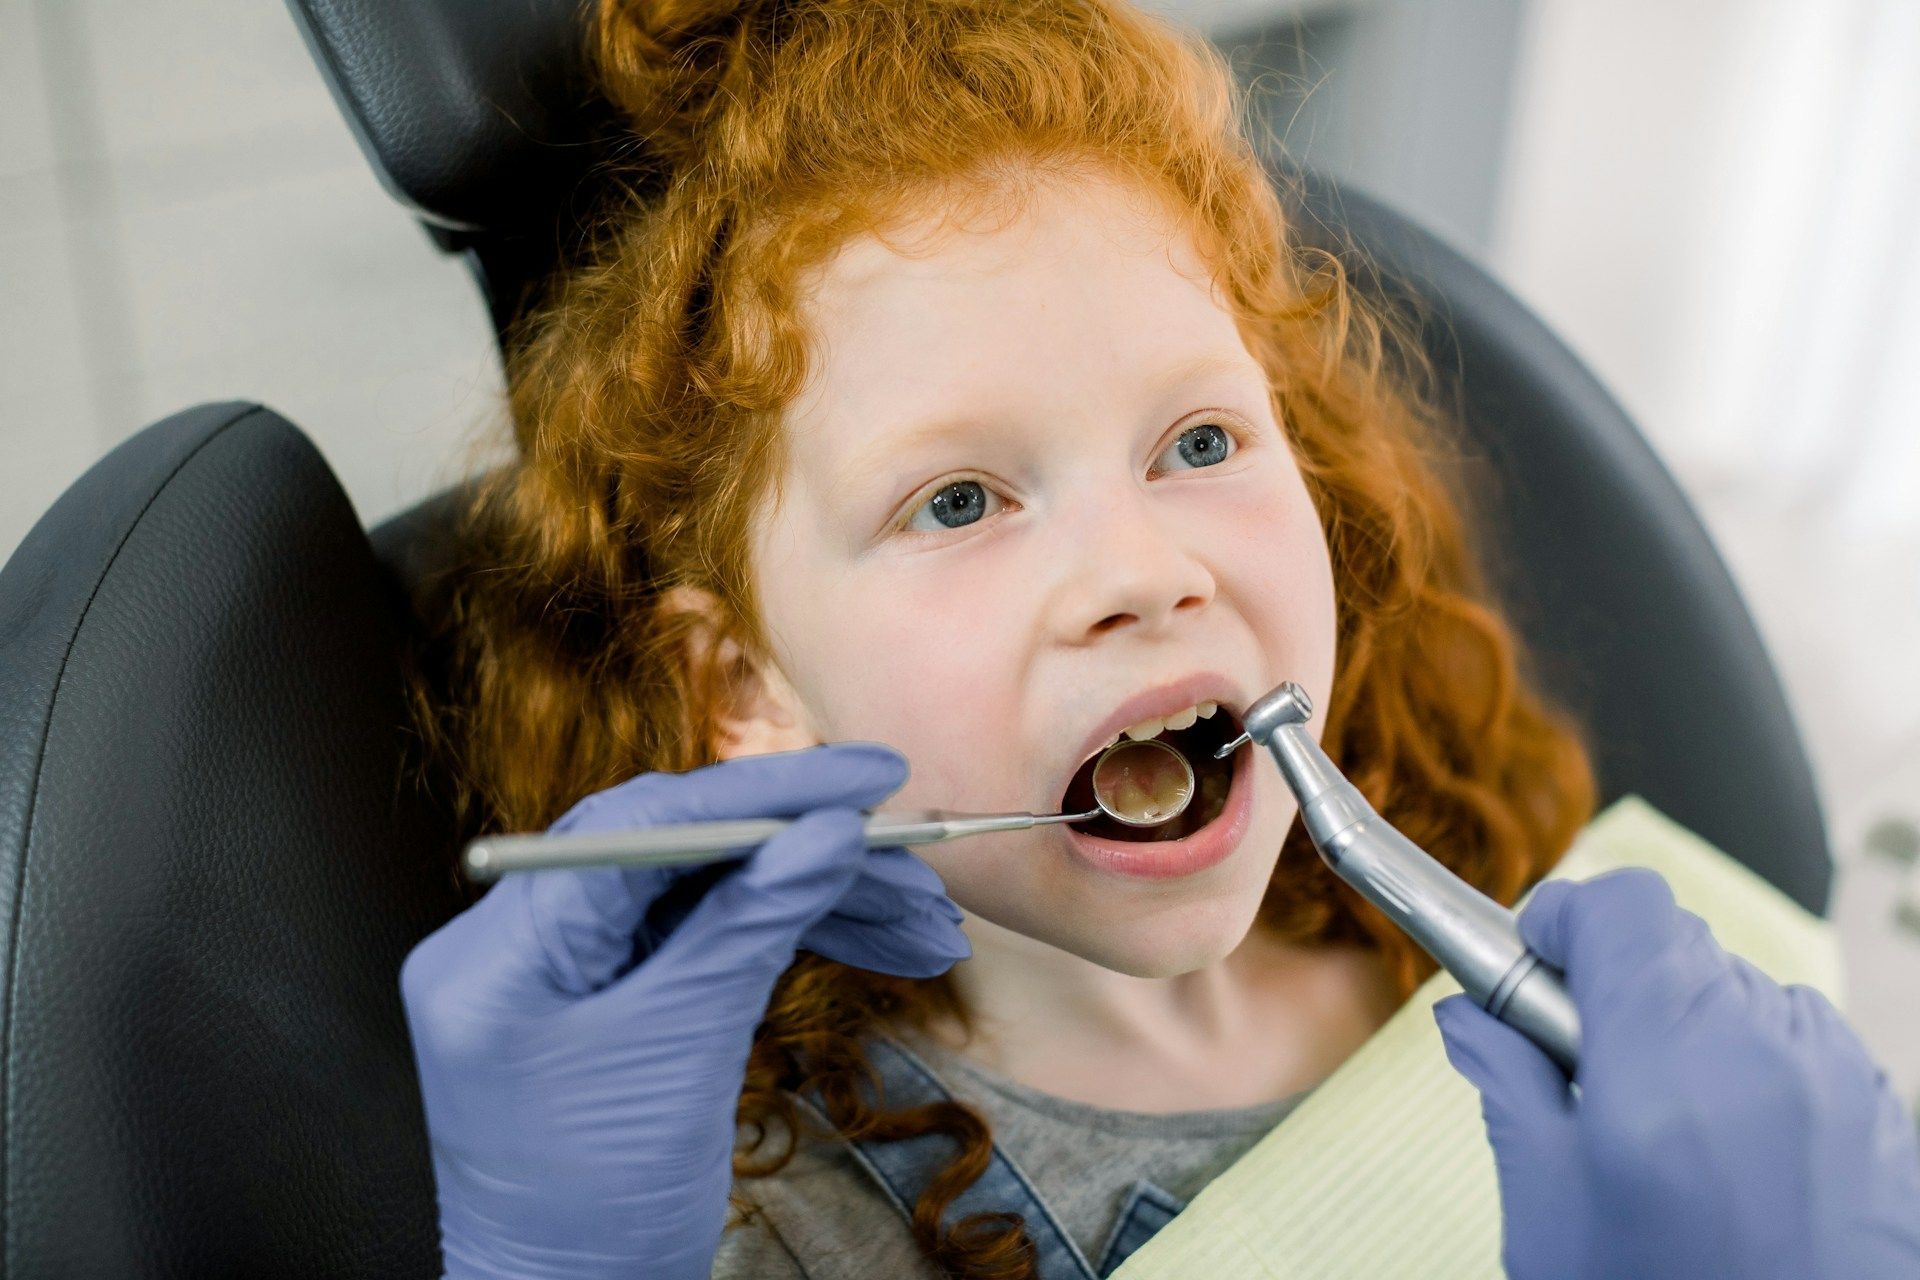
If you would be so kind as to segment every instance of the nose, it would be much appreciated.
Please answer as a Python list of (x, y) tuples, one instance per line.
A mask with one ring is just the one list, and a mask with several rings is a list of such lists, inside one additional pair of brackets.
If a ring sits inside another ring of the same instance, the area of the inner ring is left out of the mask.
[(1199, 611), (1215, 596), (1215, 577), (1199, 554), (1202, 530), (1184, 527), (1177, 513), (1136, 487), (1105, 486), (1083, 499), (1083, 510), (1062, 524), (1070, 531), (1060, 561), (1066, 586), (1061, 615), (1069, 640), (1078, 644), (1130, 627), (1145, 637), (1161, 635), (1185, 616)]

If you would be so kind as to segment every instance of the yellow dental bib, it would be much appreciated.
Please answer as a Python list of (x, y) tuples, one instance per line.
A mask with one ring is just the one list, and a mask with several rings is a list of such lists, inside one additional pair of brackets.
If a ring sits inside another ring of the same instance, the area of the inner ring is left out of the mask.
[[(1444, 971), (1423, 984), (1390, 1020), (1263, 1140), (1213, 1182), (1113, 1274), (1119, 1280), (1377, 1280), (1409, 1276), (1426, 1280), (1495, 1280), (1502, 1276), (1499, 1190), (1476, 1090), (1448, 1063), (1430, 1006), (1461, 987)], [(1584, 879), (1621, 866), (1648, 866), (1667, 879), (1679, 904), (1704, 918), (1721, 944), (1781, 982), (1815, 986), (1838, 1004), (1841, 996), (1841, 961), (1830, 923), (1806, 911), (1752, 872), (1634, 795), (1618, 800), (1584, 828), (1550, 878)]]

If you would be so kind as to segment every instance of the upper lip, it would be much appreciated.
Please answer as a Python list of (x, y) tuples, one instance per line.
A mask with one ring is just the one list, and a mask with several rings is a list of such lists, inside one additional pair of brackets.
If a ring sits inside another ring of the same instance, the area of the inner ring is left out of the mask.
[(1201, 701), (1213, 701), (1238, 717), (1243, 707), (1243, 697), (1236, 683), (1220, 672), (1206, 671), (1191, 674), (1138, 693), (1122, 703), (1089, 732), (1071, 762), (1074, 772), (1113, 736), (1128, 726), (1150, 718), (1161, 718), (1192, 706)]

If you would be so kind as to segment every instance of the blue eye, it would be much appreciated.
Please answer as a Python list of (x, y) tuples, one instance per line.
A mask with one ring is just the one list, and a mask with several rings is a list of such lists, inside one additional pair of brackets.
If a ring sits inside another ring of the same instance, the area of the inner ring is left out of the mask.
[[(988, 508), (994, 492), (976, 479), (960, 479), (945, 483), (917, 507), (905, 526), (905, 530), (934, 533), (962, 528), (978, 522), (993, 511)], [(1198, 469), (1217, 465), (1238, 452), (1241, 442), (1232, 432), (1215, 423), (1200, 423), (1183, 431), (1161, 456), (1162, 460), (1177, 453), (1181, 464), (1163, 468), (1167, 470)]]
[(1189, 465), (1185, 468), (1176, 467), (1168, 469), (1194, 469), (1216, 465), (1230, 456), (1237, 445), (1230, 433), (1217, 425), (1205, 422), (1183, 431), (1162, 457), (1176, 452)]
[[(907, 528), (929, 531), (960, 528), (982, 519), (990, 491), (977, 481), (959, 480), (945, 485), (919, 506)], [(931, 529), (920, 523), (920, 516), (929, 511), (938, 523), (938, 528)]]

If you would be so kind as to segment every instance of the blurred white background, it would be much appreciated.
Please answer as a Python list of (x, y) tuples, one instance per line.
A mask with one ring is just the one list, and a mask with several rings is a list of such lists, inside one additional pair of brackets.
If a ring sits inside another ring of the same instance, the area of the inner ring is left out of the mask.
[[(1920, 816), (1920, 276), (1920, 2), (1892, 0), (1151, 0), (1208, 30), (1267, 94), (1267, 113), (1294, 153), (1407, 210), (1488, 266), (1544, 316), (1622, 400), (1692, 497), (1741, 584), (1784, 677), (1820, 777), (1840, 867), (1834, 907), (1850, 962), (1852, 1014), (1910, 1099), (1920, 1083), (1920, 883), (1911, 824)], [(377, 186), (278, 0), (0, 0), (0, 558), (80, 471), (145, 423), (202, 400), (259, 399), (314, 437), (369, 523), (450, 480), (466, 437), (495, 413), (500, 379), (478, 291)]]

